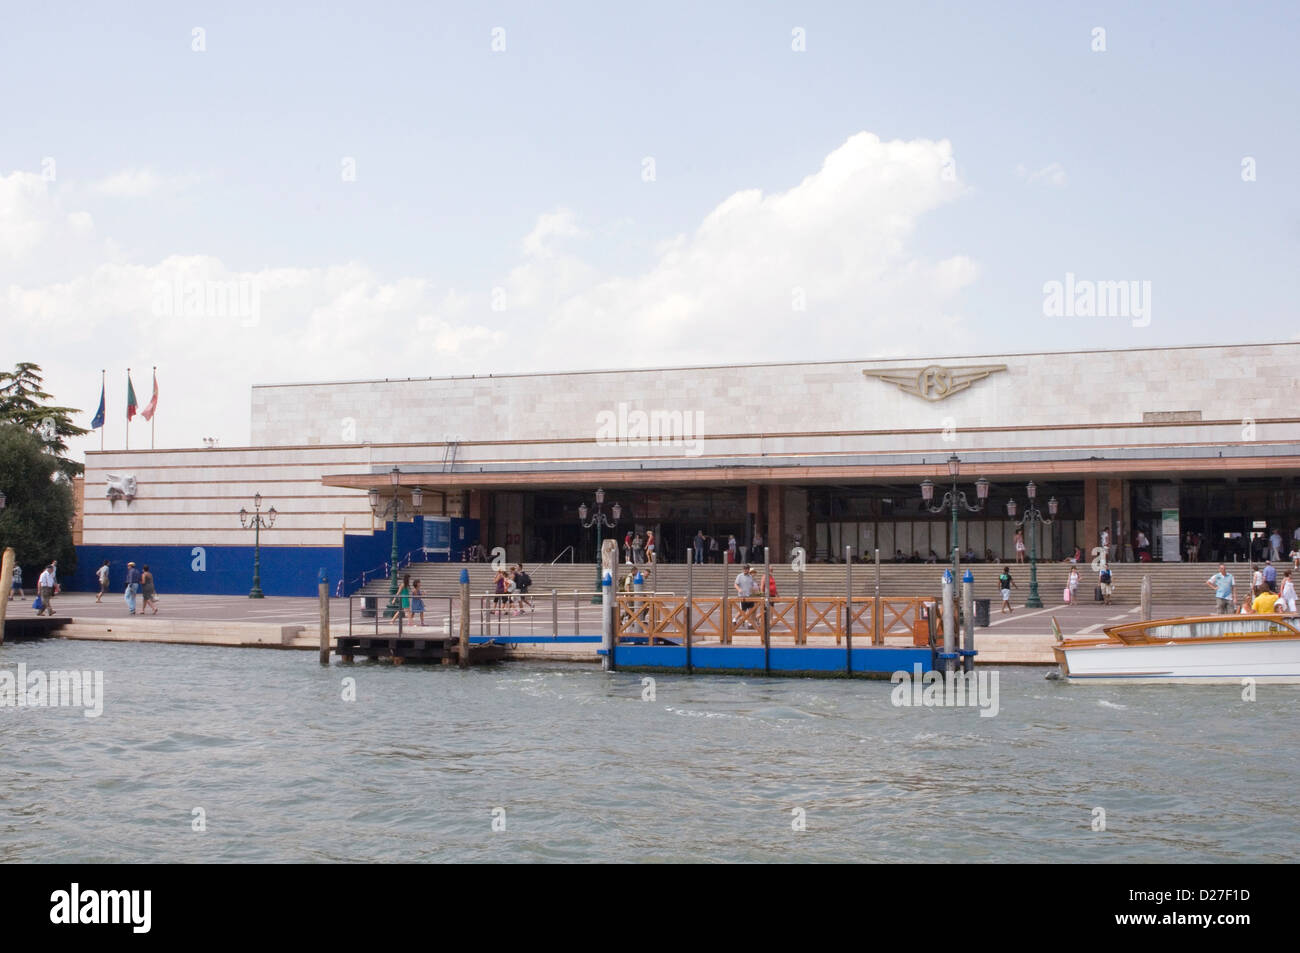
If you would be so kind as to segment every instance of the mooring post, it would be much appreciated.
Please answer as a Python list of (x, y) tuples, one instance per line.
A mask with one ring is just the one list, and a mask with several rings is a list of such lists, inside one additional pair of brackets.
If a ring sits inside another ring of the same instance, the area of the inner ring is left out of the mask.
[(687, 563), (688, 567), (687, 582), (687, 591), (685, 615), (686, 674), (692, 674), (692, 639), (693, 617), (693, 586), (694, 570), (693, 547), (687, 549)]
[(11, 547), (6, 547), (0, 560), (0, 584), (3, 588), (3, 592), (0, 592), (0, 644), (3, 644), (5, 620), (9, 596), (12, 591), (12, 586), (15, 558), (15, 552)]
[(470, 599), (470, 580), (467, 568), (462, 568), (460, 575), (460, 597), (458, 662), (460, 667), (467, 667), (469, 663)]
[(613, 605), (612, 574), (607, 572), (602, 576), (602, 642), (605, 650), (602, 668), (607, 671), (616, 671), (615, 640)]
[(955, 594), (955, 582), (951, 568), (947, 568), (944, 573), (942, 591), (944, 632), (942, 657), (945, 672), (953, 671), (956, 657), (956, 648), (957, 604)]
[(873, 645), (883, 645), (883, 613), (881, 603), (881, 572), (880, 551), (878, 547), (874, 551), (875, 575), (873, 618)]
[(806, 644), (807, 636), (805, 630), (804, 587), (804, 569), (801, 563), (796, 570), (797, 578), (797, 621), (796, 644)]
[(846, 598), (844, 622), (844, 631), (846, 639), (846, 673), (852, 675), (852, 546), (845, 546), (846, 584)]
[(632, 632), (639, 633), (643, 631), (641, 623), (642, 614), (645, 603), (641, 597), (644, 591), (644, 574), (638, 569), (633, 579), (633, 591), (634, 597), (632, 601), (630, 616), (630, 628)]
[[(551, 590), (552, 608), (552, 622), (553, 638), (558, 639), (558, 590), (554, 588)], [(575, 629), (574, 636), (579, 634)]]
[(764, 558), (765, 572), (763, 582), (763, 630), (762, 634), (764, 650), (764, 675), (770, 675), (770, 612), (771, 608), (770, 593), (771, 568), (770, 555), (770, 547), (764, 546)]
[(318, 585), (319, 609), (320, 613), (319, 618), (319, 660), (321, 665), (328, 665), (330, 661), (330, 619), (329, 586), (325, 571), (322, 568)]
[(974, 612), (973, 575), (968, 568), (963, 574), (962, 587), (962, 601), (964, 609), (965, 624), (964, 629), (964, 650), (962, 654), (962, 668), (964, 672), (969, 673), (973, 671), (974, 647)]
[(1141, 619), (1144, 621), (1150, 621), (1152, 617), (1151, 598), (1151, 585), (1149, 576), (1145, 575), (1142, 578), (1140, 593), (1141, 611)]

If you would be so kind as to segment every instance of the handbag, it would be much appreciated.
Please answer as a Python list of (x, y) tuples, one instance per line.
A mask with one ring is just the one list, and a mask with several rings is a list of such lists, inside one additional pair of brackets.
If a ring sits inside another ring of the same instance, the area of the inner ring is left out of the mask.
[(32, 608), (39, 613), (44, 609), (44, 602), (38, 594), (32, 604)]

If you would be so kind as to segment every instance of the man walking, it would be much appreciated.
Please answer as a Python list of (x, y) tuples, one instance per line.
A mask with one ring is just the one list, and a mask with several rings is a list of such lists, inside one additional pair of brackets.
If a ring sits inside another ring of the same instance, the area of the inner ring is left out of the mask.
[(1206, 585), (1215, 591), (1216, 607), (1218, 614), (1228, 614), (1232, 612), (1235, 606), (1235, 579), (1226, 569), (1226, 565), (1221, 563), (1218, 568), (1218, 572), (1207, 581)]
[(752, 570), (749, 565), (745, 565), (743, 571), (735, 578), (734, 587), (741, 599), (741, 625), (737, 628), (754, 628), (752, 615), (753, 601), (748, 601), (755, 591), (755, 582), (752, 575)]
[(136, 614), (136, 596), (139, 590), (141, 577), (134, 562), (128, 562), (127, 566), (126, 581), (124, 600), (131, 615)]
[(1110, 570), (1108, 564), (1103, 564), (1099, 573), (1099, 583), (1105, 606), (1111, 605), (1111, 601), (1113, 590), (1113, 578)]
[(702, 529), (697, 532), (694, 542), (694, 559), (696, 564), (703, 563), (705, 551), (705, 537)]
[(96, 573), (99, 584), (99, 591), (96, 597), (96, 603), (101, 603), (103, 595), (108, 591), (109, 583), (109, 560), (106, 559)]
[(15, 591), (18, 595), (19, 599), (25, 599), (25, 593), (23, 589), (23, 582), (21, 566), (15, 563), (13, 573), (10, 596), (9, 597), (12, 601)]
[(46, 614), (53, 616), (52, 600), (54, 595), (55, 577), (53, 566), (49, 564), (38, 579), (38, 594), (42, 604), (41, 609), (37, 611), (37, 615)]

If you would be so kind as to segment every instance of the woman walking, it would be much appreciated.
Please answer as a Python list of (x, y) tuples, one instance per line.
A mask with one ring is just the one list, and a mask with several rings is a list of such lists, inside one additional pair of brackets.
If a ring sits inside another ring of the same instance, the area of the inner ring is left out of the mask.
[(149, 565), (142, 565), (140, 584), (143, 603), (140, 614), (146, 613), (152, 606), (153, 614), (157, 614), (158, 609), (157, 605), (155, 581)]
[(1077, 594), (1079, 586), (1080, 578), (1077, 568), (1072, 568), (1068, 578), (1067, 589), (1067, 604), (1073, 606), (1077, 605)]
[(1022, 530), (1018, 530), (1015, 534), (1014, 541), (1016, 556), (1016, 563), (1023, 563), (1025, 560), (1025, 544)]
[(420, 579), (416, 579), (412, 584), (411, 591), (411, 616), (413, 620), (418, 614), (420, 626), (424, 626), (425, 622), (424, 617), (425, 607), (422, 595)]

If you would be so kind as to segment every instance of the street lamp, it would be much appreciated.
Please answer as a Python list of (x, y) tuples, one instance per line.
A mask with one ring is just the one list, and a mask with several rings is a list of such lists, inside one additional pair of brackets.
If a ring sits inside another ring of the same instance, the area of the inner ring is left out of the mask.
[(951, 542), (954, 584), (959, 581), (958, 564), (959, 543), (958, 538), (958, 517), (959, 507), (973, 513), (981, 511), (988, 496), (989, 488), (989, 481), (982, 477), (975, 481), (978, 502), (975, 506), (969, 503), (964, 492), (958, 491), (957, 486), (961, 462), (957, 455), (953, 454), (947, 461), (949, 472), (952, 479), (952, 486), (937, 506), (929, 505), (934, 497), (935, 484), (928, 478), (921, 483), (922, 500), (931, 513), (937, 514), (947, 509), (952, 510)]
[(254, 495), (255, 511), (251, 514), (242, 506), (239, 515), (242, 528), (253, 528), (255, 533), (255, 552), (253, 582), (248, 598), (265, 598), (260, 585), (260, 530), (263, 526), (270, 528), (274, 523), (277, 513), (273, 505), (264, 516), (260, 510), (262, 498), (259, 492)]
[[(1025, 486), (1028, 502), (1022, 519), (1015, 524), (1023, 530), (1029, 524), (1029, 549), (1031, 569), (1030, 591), (1025, 604), (1026, 608), (1043, 608), (1039, 593), (1036, 572), (1036, 548), (1037, 524), (1050, 525), (1055, 519), (1044, 518), (1041, 511), (1035, 505), (1037, 489), (1035, 482), (1031, 481)], [(1014, 521), (1017, 513), (1017, 506), (1014, 500), (1009, 500), (1007, 504), (1007, 516)], [(1058, 511), (1058, 502), (1053, 496), (1047, 503), (1049, 515), (1054, 518)]]
[(603, 539), (603, 528), (614, 528), (621, 516), (621, 506), (617, 503), (612, 504), (611, 509), (612, 520), (603, 513), (605, 494), (603, 489), (596, 489), (595, 494), (595, 511), (588, 520), (589, 509), (585, 503), (580, 504), (578, 511), (580, 523), (584, 529), (596, 527), (596, 593), (591, 600), (594, 605), (602, 601), (601, 590), (602, 581), (601, 564), (601, 551)]
[(422, 489), (418, 486), (411, 489), (411, 503), (409, 508), (402, 502), (398, 493), (401, 477), (399, 467), (393, 467), (389, 474), (390, 484), (393, 488), (393, 497), (381, 508), (379, 504), (379, 490), (372, 486), (368, 492), (368, 501), (373, 513), (377, 516), (382, 514), (386, 520), (392, 518), (392, 539), (390, 583), (390, 596), (395, 596), (398, 591), (398, 569), (399, 555), (397, 531), (397, 524), (403, 512), (418, 513), (422, 506)]

